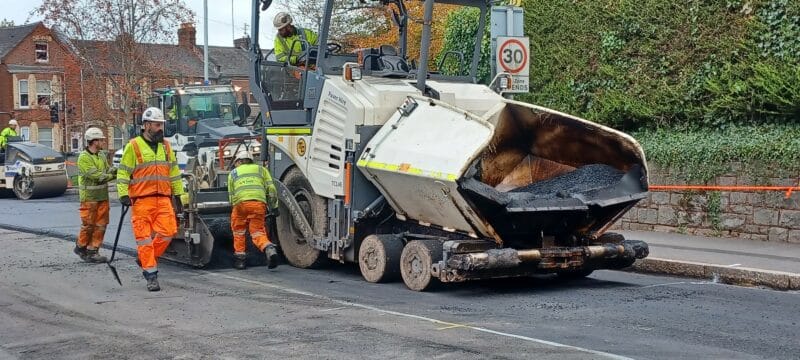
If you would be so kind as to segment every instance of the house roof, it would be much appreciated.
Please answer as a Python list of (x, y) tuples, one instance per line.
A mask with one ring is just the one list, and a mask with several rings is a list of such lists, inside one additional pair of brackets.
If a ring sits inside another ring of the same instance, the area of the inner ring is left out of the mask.
[[(137, 45), (137, 54), (134, 59), (129, 59), (143, 65), (147, 69), (163, 69), (166, 75), (179, 75), (191, 77), (204, 77), (204, 70), (202, 58), (192, 50), (177, 45), (167, 44), (155, 44), (143, 43)], [(105, 73), (117, 75), (124, 72), (122, 65), (121, 53), (115, 52), (118, 48), (116, 42), (110, 41), (78, 40), (72, 40), (83, 58), (91, 62), (102, 64), (99, 68)], [(209, 78), (215, 78), (220, 77), (213, 65), (209, 70)]]
[[(209, 46), (209, 58), (210, 62), (216, 64), (219, 68), (219, 73), (220, 77), (245, 77), (249, 76), (248, 70), (249, 66), (249, 59), (248, 52), (242, 49), (233, 47)], [(198, 47), (201, 51), (202, 54), (202, 47)]]
[(41, 22), (37, 22), (35, 23), (18, 26), (4, 27), (0, 28), (0, 61), (37, 27)]

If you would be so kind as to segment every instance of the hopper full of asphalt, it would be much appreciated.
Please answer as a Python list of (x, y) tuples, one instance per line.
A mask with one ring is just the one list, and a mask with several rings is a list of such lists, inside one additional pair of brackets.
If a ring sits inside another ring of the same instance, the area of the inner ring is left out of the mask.
[(633, 164), (626, 172), (605, 164), (588, 164), (545, 180), (538, 181), (503, 192), (479, 180), (479, 175), (460, 180), (460, 189), (472, 202), (474, 206), (503, 238), (528, 239), (542, 233), (567, 235), (580, 231), (592, 231), (597, 230), (611, 222), (647, 194), (646, 181), (642, 181), (646, 176), (642, 167)]

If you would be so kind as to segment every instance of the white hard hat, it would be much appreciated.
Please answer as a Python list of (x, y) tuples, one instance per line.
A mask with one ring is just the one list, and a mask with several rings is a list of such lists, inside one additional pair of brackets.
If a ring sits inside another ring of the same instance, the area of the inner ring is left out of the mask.
[(154, 107), (150, 107), (145, 110), (142, 115), (142, 121), (160, 122), (162, 123), (166, 122), (162, 111), (158, 108)]
[(273, 21), (274, 26), (276, 29), (280, 29), (288, 25), (292, 24), (293, 20), (290, 14), (289, 14), (285, 12), (279, 12), (275, 17)]
[(93, 140), (101, 139), (105, 139), (106, 138), (102, 130), (99, 129), (94, 127), (90, 127), (92, 128), (87, 129), (84, 136), (85, 141), (88, 143)]
[(10, 125), (18, 126), (18, 124), (16, 120), (15, 119), (11, 119), (9, 122), (9, 126)]
[(235, 159), (235, 161), (246, 159), (253, 160), (253, 156), (252, 155), (249, 151), (245, 150), (241, 150), (236, 154)]

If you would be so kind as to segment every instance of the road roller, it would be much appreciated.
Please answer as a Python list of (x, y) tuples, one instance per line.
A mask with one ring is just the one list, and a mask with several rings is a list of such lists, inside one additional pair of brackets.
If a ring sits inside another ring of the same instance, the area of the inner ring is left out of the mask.
[(18, 137), (10, 137), (4, 154), (3, 163), (3, 175), (0, 179), (0, 187), (5, 193), (12, 192), (18, 198), (24, 200), (36, 198), (43, 198), (60, 196), (66, 191), (68, 183), (64, 156), (49, 147), (35, 143), (18, 141)]

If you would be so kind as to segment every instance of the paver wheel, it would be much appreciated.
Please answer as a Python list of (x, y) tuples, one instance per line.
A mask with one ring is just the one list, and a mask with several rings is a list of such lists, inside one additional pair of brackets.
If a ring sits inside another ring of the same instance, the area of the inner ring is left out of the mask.
[[(291, 265), (301, 268), (312, 268), (320, 266), (325, 258), (320, 250), (313, 248), (303, 237), (301, 232), (296, 228), (287, 208), (281, 202), (280, 207), (280, 215), (276, 218), (278, 241), (281, 251)], [(325, 200), (314, 193), (310, 184), (300, 170), (296, 168), (291, 168), (284, 178), (283, 183), (294, 196), (303, 213), (306, 217), (315, 234), (324, 234), (326, 223), (326, 205)]]
[(433, 241), (422, 241), (416, 240), (408, 243), (403, 250), (401, 255), (400, 262), (401, 275), (406, 286), (410, 289), (416, 291), (424, 291), (430, 289), (439, 283), (438, 279), (435, 279), (432, 274), (432, 264), (442, 259), (442, 246), (439, 242)]
[(403, 243), (400, 238), (392, 235), (369, 235), (363, 240), (359, 249), (359, 265), (363, 278), (369, 282), (375, 283), (395, 281), (399, 278), (400, 272), (400, 259), (403, 249)]

